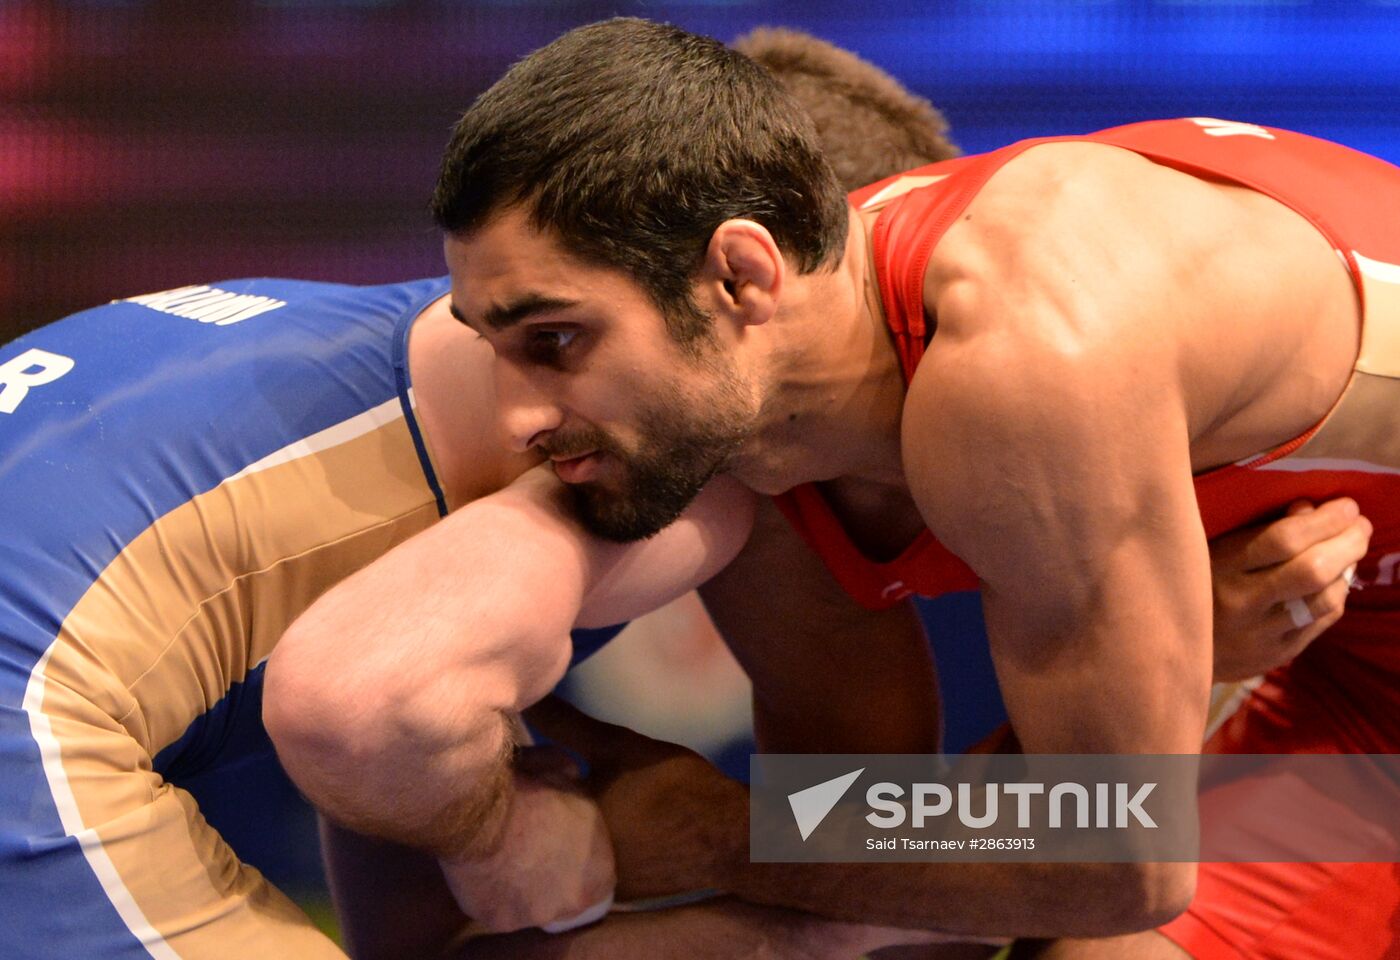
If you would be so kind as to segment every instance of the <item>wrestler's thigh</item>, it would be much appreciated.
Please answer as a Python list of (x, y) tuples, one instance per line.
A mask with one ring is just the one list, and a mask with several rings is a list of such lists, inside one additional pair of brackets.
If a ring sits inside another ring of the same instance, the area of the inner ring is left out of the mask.
[(1387, 863), (1202, 863), (1196, 897), (1188, 911), (1160, 929), (1163, 935), (1178, 943), (1194, 960), (1383, 960), (1400, 956), (1400, 865)]
[(151, 773), (149, 758), (124, 729), (95, 715), (78, 719), (76, 709), (52, 709), (41, 717), (13, 708), (0, 708), (0, 916), (0, 956), (40, 960), (100, 957), (115, 960), (224, 960), (231, 957), (343, 960), (344, 954), (256, 870), (243, 864), (201, 815), (192, 797)]
[[(1186, 912), (1159, 930), (1197, 960), (1295, 960), (1357, 960), (1400, 956), (1400, 866), (1387, 863), (1269, 862), (1206, 862), (1199, 865), (1196, 895)], [(1225, 754), (1314, 753), (1393, 753), (1400, 749), (1400, 643), (1400, 618), (1390, 611), (1353, 611), (1291, 664), (1271, 674), (1230, 716), (1206, 745), (1205, 752)], [(1218, 836), (1276, 833), (1285, 841), (1306, 835), (1315, 847), (1348, 850), (1363, 847), (1375, 830), (1365, 807), (1356, 809), (1355, 816), (1317, 816), (1315, 807), (1301, 803), (1291, 824), (1285, 815), (1264, 817), (1259, 812), (1276, 809), (1269, 783), (1228, 787), (1228, 794), (1208, 789), (1201, 799), (1210, 821), (1203, 829)], [(1384, 810), (1400, 808), (1400, 786), (1367, 783), (1367, 793), (1351, 792)], [(1345, 799), (1344, 778), (1308, 785), (1325, 798), (1331, 790)]]

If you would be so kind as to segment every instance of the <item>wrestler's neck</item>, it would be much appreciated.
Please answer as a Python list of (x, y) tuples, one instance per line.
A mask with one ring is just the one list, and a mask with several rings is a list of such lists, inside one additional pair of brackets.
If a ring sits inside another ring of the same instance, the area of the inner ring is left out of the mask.
[(901, 416), (905, 390), (897, 354), (881, 309), (869, 251), (866, 223), (852, 210), (845, 251), (837, 270), (787, 275), (779, 308), (771, 323), (758, 431), (736, 462), (734, 476), (758, 491), (772, 494), (803, 483), (849, 477), (885, 483), (903, 482), (899, 450)]

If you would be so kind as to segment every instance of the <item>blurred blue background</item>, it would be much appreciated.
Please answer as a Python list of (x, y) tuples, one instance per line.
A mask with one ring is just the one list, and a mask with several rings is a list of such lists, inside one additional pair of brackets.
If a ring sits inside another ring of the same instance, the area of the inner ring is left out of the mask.
[[(367, 284), (440, 273), (438, 239), (424, 212), (440, 149), (455, 115), (515, 58), (575, 25), (616, 14), (642, 15), (730, 39), (759, 24), (799, 27), (842, 45), (883, 67), (943, 109), (962, 148), (974, 153), (1028, 136), (1082, 132), (1135, 120), (1183, 115), (1233, 118), (1292, 128), (1400, 161), (1400, 0), (1233, 0), (932, 0), (922, 3), (725, 2), (663, 3), (395, 0), (93, 0), (35, 3), (0, 0), (0, 340), (99, 301), (224, 277), (263, 274)], [(276, 881), (303, 892), (319, 883), (309, 815), (266, 758), (192, 782), (212, 820)], [(975, 597), (964, 595), (929, 604), (949, 706), (948, 744), (964, 746), (995, 722), (998, 710)], [(743, 745), (724, 753), (735, 770), (742, 768)]]
[(48, 0), (0, 0), (0, 340), (94, 302), (204, 280), (261, 273), (369, 283), (438, 272), (437, 240), (423, 212), (440, 149), (456, 114), (515, 58), (575, 25), (622, 12), (669, 20), (728, 40), (761, 24), (795, 25), (841, 44), (884, 67), (946, 111), (960, 145), (974, 153), (1026, 136), (1080, 132), (1134, 120), (1187, 114), (1236, 118), (1290, 127), (1400, 160), (1400, 4), (1395, 0), (929, 0), (925, 2), (665, 2), (370, 0)]

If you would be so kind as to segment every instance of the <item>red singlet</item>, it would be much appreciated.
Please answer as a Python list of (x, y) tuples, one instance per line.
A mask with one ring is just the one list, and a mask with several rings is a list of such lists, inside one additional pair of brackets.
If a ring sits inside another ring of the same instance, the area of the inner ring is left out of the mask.
[[(983, 155), (948, 160), (876, 183), (850, 195), (857, 209), (881, 211), (872, 232), (873, 261), (885, 311), (908, 383), (927, 346), (922, 294), (927, 263), (939, 239), (1001, 166), (1037, 144), (1075, 141), (1119, 145), (1157, 163), (1206, 179), (1234, 183), (1267, 194), (1306, 218), (1326, 237), (1350, 271), (1362, 305), (1362, 344), (1350, 383), (1327, 416), (1310, 430), (1280, 447), (1195, 477), (1197, 496), (1207, 537), (1277, 516), (1296, 498), (1319, 502), (1343, 495), (1353, 497), (1376, 527), (1345, 617), (1290, 665), (1271, 673), (1212, 737), (1205, 749), (1217, 752), (1400, 753), (1400, 389), (1400, 168), (1330, 142), (1274, 128), (1203, 118), (1132, 124), (1084, 136), (1029, 139)], [(1202, 863), (1197, 895), (1189, 911), (1160, 931), (1196, 958), (1400, 958), (1400, 868), (1393, 864), (1228, 864)], [(926, 530), (895, 560), (882, 564), (866, 558), (852, 543), (816, 486), (807, 484), (777, 498), (778, 505), (850, 594), (868, 608), (885, 608), (914, 593), (930, 596), (978, 587), (977, 576)]]

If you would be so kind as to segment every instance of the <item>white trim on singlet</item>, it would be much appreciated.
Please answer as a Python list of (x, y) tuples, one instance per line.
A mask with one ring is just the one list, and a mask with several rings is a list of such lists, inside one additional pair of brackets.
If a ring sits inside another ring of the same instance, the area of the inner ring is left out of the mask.
[(1394, 284), (1400, 284), (1400, 265), (1370, 259), (1353, 250), (1353, 255), (1361, 272), (1367, 276), (1379, 281)]
[(150, 923), (128, 889), (104, 848), (97, 832), (84, 824), (62, 763), (61, 746), (53, 733), (49, 717), (42, 710), (48, 662), (58, 642), (57, 637), (40, 659), (30, 675), (22, 705), (29, 718), (31, 733), (40, 750), (42, 766), (65, 834), (77, 840), (81, 850), (107, 897), (128, 929), (141, 943), (153, 960), (181, 960), (180, 956)]
[(1263, 683), (1264, 676), (1258, 676), (1239, 682), (1223, 682), (1212, 685), (1208, 717), (1208, 723), (1202, 738), (1203, 743), (1208, 742), (1230, 718), (1236, 714)]
[[(60, 638), (56, 636), (30, 673), (22, 705), (29, 718), (31, 734), (39, 748), (43, 770), (65, 834), (77, 840), (81, 850), (106, 895), (127, 928), (141, 943), (153, 960), (182, 960), (179, 954), (149, 921), (126, 885), (104, 848), (98, 832), (85, 824), (62, 762), (61, 746), (53, 731), (49, 716), (43, 710), (47, 666)], [(403, 417), (401, 400), (396, 396), (390, 400), (275, 451), (225, 479), (225, 483), (349, 442)]]
[(861, 209), (868, 209), (880, 203), (912, 191), (946, 179), (951, 174), (939, 174), (928, 176), (902, 176), (862, 202)]
[(1400, 475), (1400, 468), (1376, 464), (1354, 459), (1316, 457), (1310, 458), (1289, 456), (1252, 468), (1261, 471), (1294, 472), (1325, 471), (1352, 472), (1388, 475)]
[(344, 444), (403, 417), (400, 399), (395, 397), (348, 419), (292, 443), (258, 460), (226, 479), (225, 483)]

